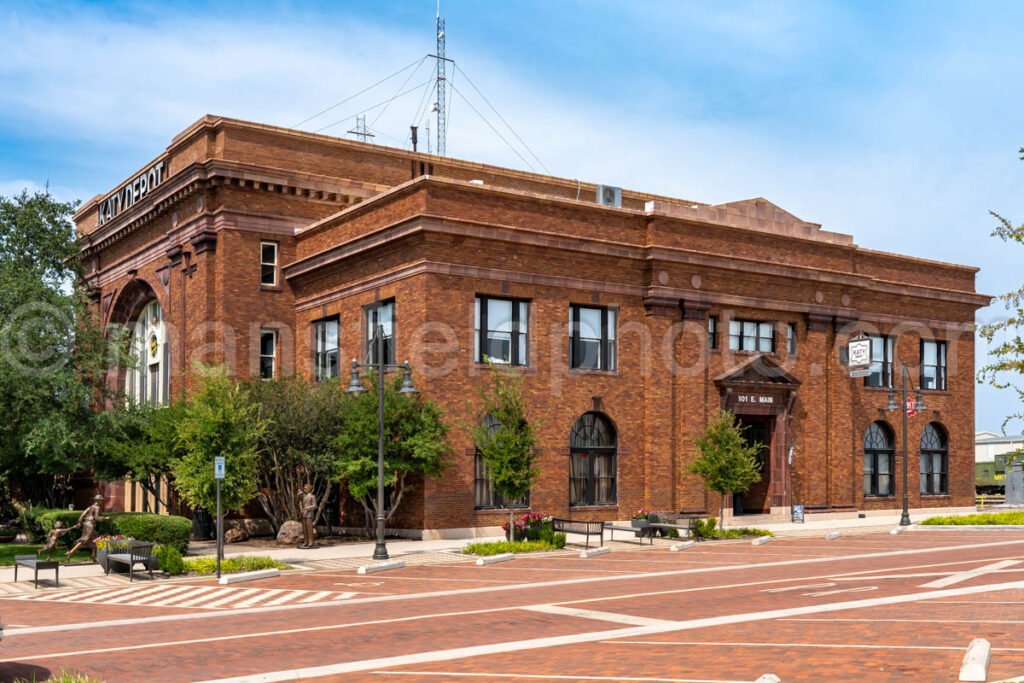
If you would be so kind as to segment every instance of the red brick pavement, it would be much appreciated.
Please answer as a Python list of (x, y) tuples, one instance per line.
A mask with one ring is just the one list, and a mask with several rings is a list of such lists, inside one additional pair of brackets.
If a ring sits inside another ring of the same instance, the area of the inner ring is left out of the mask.
[[(296, 572), (252, 585), (258, 588), (356, 592), (354, 598), (326, 606), (209, 612), (167, 607), (67, 604), (0, 599), (0, 615), (6, 623), (33, 625), (164, 617), (150, 622), (21, 634), (11, 627), (0, 648), (0, 681), (14, 664), (52, 669), (69, 666), (100, 676), (104, 681), (188, 681), (306, 668), (464, 647), (635, 628), (630, 624), (518, 609), (523, 606), (571, 603), (571, 607), (653, 619), (689, 620), (927, 592), (920, 586), (941, 576), (915, 577), (906, 574), (962, 571), (1004, 559), (1024, 559), (1024, 533), (914, 532), (895, 537), (880, 535), (825, 541), (821, 539), (779, 540), (757, 548), (746, 543), (704, 544), (677, 554), (662, 548), (638, 548), (586, 560), (567, 555), (520, 558), (511, 563), (486, 567), (470, 565), (417, 566), (366, 577), (340, 571)], [(441, 676), (362, 672), (316, 679), (347, 681), (516, 681), (498, 674), (560, 675), (587, 681), (587, 676), (751, 681), (768, 670), (788, 681), (951, 681), (971, 637), (989, 637), (994, 648), (992, 671), (1007, 676), (1024, 673), (1024, 651), (1016, 651), (1014, 636), (1024, 624), (1024, 589), (761, 620), (534, 649), (433, 662), (392, 664), (389, 671), (435, 671)], [(1024, 581), (1024, 564), (956, 583), (948, 589)], [(870, 586), (870, 591), (813, 596), (807, 593)], [(776, 592), (770, 590), (828, 583), (833, 586)], [(878, 557), (852, 556), (907, 550), (911, 553)], [(483, 674), (472, 678), (456, 677), (457, 672)], [(840, 647), (882, 645), (910, 648)]]

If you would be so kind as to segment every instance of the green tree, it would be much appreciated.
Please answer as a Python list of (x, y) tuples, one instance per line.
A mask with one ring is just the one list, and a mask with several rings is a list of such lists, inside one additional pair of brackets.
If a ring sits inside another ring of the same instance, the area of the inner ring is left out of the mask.
[[(1021, 334), (1021, 329), (1024, 324), (1024, 286), (1001, 295), (996, 299), (1002, 302), (1009, 314), (1005, 319), (981, 326), (979, 330), (981, 336), (991, 345), (998, 334), (1001, 340), (994, 347), (990, 346), (989, 353), (993, 360), (979, 370), (979, 380), (999, 389), (1011, 389), (1016, 392), (1019, 400), (1017, 409), (1005, 417), (1002, 427), (1004, 432), (1008, 423), (1014, 420), (1024, 420), (1024, 410), (1020, 407), (1024, 400), (1024, 386), (1020, 382), (1020, 376), (1024, 374), (1024, 339)], [(994, 212), (989, 212), (997, 221), (997, 226), (992, 234), (1005, 242), (1024, 244), (1024, 224), (1016, 226), (1008, 219)], [(1024, 147), (1018, 151), (1024, 161)]]
[(96, 408), (108, 398), (106, 372), (113, 362), (127, 362), (117, 344), (109, 344), (91, 310), (84, 288), (78, 245), (71, 216), (78, 202), (58, 202), (46, 192), (26, 193), (10, 198), (0, 197), (0, 412), (0, 477), (14, 483), (18, 497), (51, 506), (62, 506), (68, 502), (72, 474), (90, 468), (104, 434), (95, 421)]
[[(436, 405), (418, 395), (400, 395), (401, 376), (385, 382), (384, 412), (385, 440), (385, 484), (389, 489), (384, 512), (386, 520), (390, 520), (398, 509), (404, 496), (412, 490), (418, 480), (438, 476), (446, 465), (451, 450), (447, 440), (448, 427), (442, 420), (442, 412)], [(368, 534), (377, 515), (378, 397), (375, 388), (346, 400), (344, 411), (344, 427), (334, 441), (335, 476), (343, 481), (349, 493), (363, 505)], [(367, 386), (376, 387), (376, 378), (371, 374), (367, 379)]]
[(178, 440), (177, 429), (186, 404), (182, 402), (156, 407), (145, 404), (139, 405), (117, 401), (111, 408), (97, 415), (98, 431), (102, 434), (93, 465), (96, 476), (104, 480), (116, 480), (129, 478), (143, 486), (147, 491), (166, 506), (169, 501), (160, 495), (168, 490), (157, 485), (161, 478), (172, 478), (175, 465), (184, 454)]
[(183, 455), (173, 466), (176, 488), (187, 503), (193, 507), (214, 508), (216, 501), (214, 471), (214, 457), (226, 457), (225, 478), (221, 486), (223, 508), (227, 510), (238, 510), (257, 494), (258, 446), (264, 427), (257, 410), (242, 386), (231, 381), (223, 368), (201, 368), (199, 389), (183, 407), (177, 425), (177, 443)]
[(744, 428), (730, 411), (722, 410), (714, 417), (702, 436), (696, 442), (699, 456), (688, 470), (703, 478), (708, 489), (721, 494), (720, 527), (724, 527), (724, 495), (746, 491), (749, 487), (761, 479), (758, 455), (764, 445), (758, 442), (748, 443), (743, 435)]
[(509, 509), (509, 522), (508, 539), (514, 541), (514, 503), (528, 494), (538, 471), (534, 464), (536, 439), (534, 428), (528, 420), (526, 414), (522, 374), (510, 369), (499, 369), (491, 363), (490, 370), (491, 381), (488, 387), (481, 388), (482, 412), (478, 421), (469, 427), (477, 448), (488, 469), (488, 473), (496, 491), (501, 494)]
[(264, 426), (258, 443), (260, 454), (257, 467), (260, 489), (256, 497), (276, 532), (285, 521), (298, 518), (300, 488), (307, 483), (311, 485), (319, 503), (318, 517), (327, 499), (334, 472), (335, 438), (343, 430), (347, 397), (336, 378), (313, 383), (305, 379), (293, 377), (266, 381), (254, 380), (246, 385), (246, 389), (257, 408), (259, 417)]

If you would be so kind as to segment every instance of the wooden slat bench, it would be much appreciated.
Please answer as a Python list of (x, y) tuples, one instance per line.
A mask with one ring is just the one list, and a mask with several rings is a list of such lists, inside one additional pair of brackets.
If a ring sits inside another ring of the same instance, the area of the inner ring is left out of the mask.
[(117, 546), (112, 553), (107, 554), (107, 565), (106, 574), (109, 574), (110, 566), (114, 563), (127, 565), (131, 583), (133, 581), (134, 565), (141, 564), (148, 570), (151, 580), (154, 575), (151, 568), (151, 560), (154, 544), (132, 540), (123, 546)]
[(552, 528), (553, 532), (558, 532), (578, 534), (586, 536), (586, 547), (589, 548), (589, 536), (594, 535), (599, 536), (600, 544), (603, 545), (604, 523), (599, 521), (595, 522), (557, 518), (552, 518)]
[(55, 585), (59, 586), (59, 562), (55, 560), (40, 560), (37, 555), (16, 555), (14, 569), (14, 581), (17, 582), (18, 567), (23, 566), (34, 570), (34, 578), (35, 588), (38, 588), (38, 575), (40, 569), (44, 570), (53, 569), (55, 572)]

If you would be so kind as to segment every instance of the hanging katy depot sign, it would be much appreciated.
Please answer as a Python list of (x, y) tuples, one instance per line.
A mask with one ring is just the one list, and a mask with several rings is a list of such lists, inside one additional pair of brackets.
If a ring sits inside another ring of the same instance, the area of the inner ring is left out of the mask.
[(120, 188), (111, 193), (100, 202), (98, 209), (98, 225), (102, 225), (133, 205), (162, 183), (164, 176), (164, 161), (158, 161)]

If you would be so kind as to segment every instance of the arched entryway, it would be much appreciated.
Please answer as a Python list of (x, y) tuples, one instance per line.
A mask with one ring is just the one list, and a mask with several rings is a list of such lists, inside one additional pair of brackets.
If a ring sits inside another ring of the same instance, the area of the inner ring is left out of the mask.
[(139, 404), (162, 405), (168, 402), (170, 395), (170, 347), (164, 309), (152, 287), (142, 279), (130, 281), (120, 293), (108, 319), (108, 328), (113, 335), (122, 329), (126, 335), (128, 352), (134, 361), (118, 373), (117, 390), (123, 393), (127, 399)]

